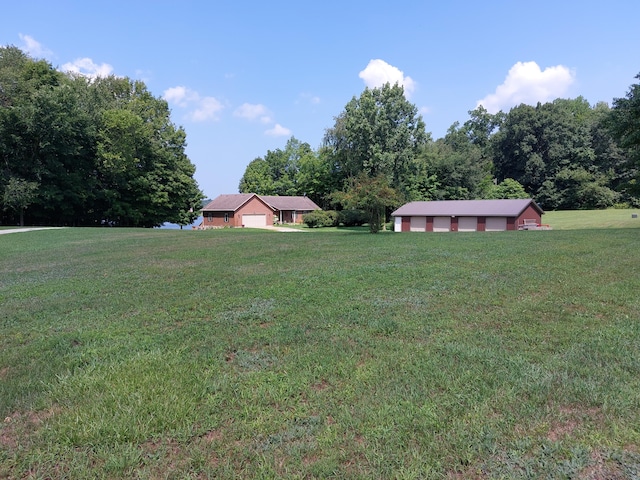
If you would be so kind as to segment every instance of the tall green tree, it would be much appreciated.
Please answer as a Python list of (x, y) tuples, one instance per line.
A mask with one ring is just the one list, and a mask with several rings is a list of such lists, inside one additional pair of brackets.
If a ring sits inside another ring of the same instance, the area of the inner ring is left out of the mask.
[(111, 77), (89, 80), (82, 76), (61, 74), (45, 61), (34, 60), (14, 47), (0, 48), (0, 189), (4, 190), (11, 177), (38, 184), (38, 194), (27, 212), (28, 220), (34, 223), (77, 225), (94, 225), (104, 223), (137, 226), (154, 226), (165, 222), (182, 221), (196, 215), (202, 195), (194, 178), (195, 168), (185, 154), (186, 138), (185, 132), (171, 123), (167, 102), (151, 95), (143, 83), (124, 78)]
[(354, 97), (345, 107), (344, 111), (336, 118), (334, 126), (326, 131), (324, 139), (324, 146), (329, 149), (341, 181), (356, 177), (362, 173), (372, 178), (384, 176), (392, 187), (402, 191), (412, 161), (429, 139), (424, 123), (415, 106), (408, 101), (401, 86), (387, 84), (379, 88), (366, 89), (358, 98)]
[(489, 199), (518, 199), (529, 198), (529, 196), (526, 192), (521, 184), (515, 180), (507, 178), (501, 182), (488, 188), (484, 198)]
[(490, 160), (483, 156), (483, 149), (471, 141), (462, 127), (456, 122), (449, 128), (445, 137), (429, 143), (422, 148), (418, 161), (422, 164), (421, 169), (423, 174), (410, 177), (410, 189), (427, 182), (430, 187), (430, 194), (421, 200), (449, 200), (483, 198), (482, 188), (484, 179), (490, 174), (491, 166)]
[(321, 196), (325, 194), (322, 187), (327, 179), (327, 167), (307, 143), (299, 141), (295, 137), (291, 137), (283, 149), (269, 150), (265, 156), (256, 158), (247, 166), (239, 184), (239, 192), (244, 193), (256, 193), (260, 195), (307, 195), (316, 200), (320, 200)]
[[(602, 208), (612, 205), (620, 197), (612, 188), (612, 179), (620, 174), (610, 169), (613, 156), (607, 156), (607, 149), (600, 149), (601, 156), (597, 154), (593, 133), (598, 130), (597, 117), (590, 105), (583, 97), (572, 99), (560, 99), (534, 107), (523, 105), (511, 109), (500, 129), (491, 139), (494, 155), (495, 176), (500, 181), (510, 177), (522, 184), (529, 195), (533, 196), (545, 209), (557, 209)], [(614, 151), (609, 147), (608, 152)]]
[[(640, 83), (636, 83), (631, 85), (625, 97), (614, 99), (608, 124), (610, 131), (620, 147), (624, 150), (626, 155), (633, 163), (633, 173), (632, 186), (635, 194), (640, 194), (640, 176), (637, 174), (640, 169)], [(634, 77), (640, 81), (640, 73)]]
[(481, 105), (475, 109), (468, 112), (470, 117), (464, 124), (462, 130), (471, 143), (484, 149), (489, 146), (490, 137), (498, 130), (504, 121), (505, 116), (502, 110), (495, 114), (491, 114)]
[(306, 195), (318, 205), (324, 208), (329, 207), (329, 197), (331, 193), (339, 188), (331, 159), (326, 149), (322, 148), (317, 152), (310, 152), (301, 157), (298, 162), (298, 168), (296, 182), (299, 194)]

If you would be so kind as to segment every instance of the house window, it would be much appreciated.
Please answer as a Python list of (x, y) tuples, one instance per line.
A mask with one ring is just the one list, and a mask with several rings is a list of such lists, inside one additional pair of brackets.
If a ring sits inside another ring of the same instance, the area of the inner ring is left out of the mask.
[(211, 222), (213, 217), (213, 216), (211, 212), (208, 212), (207, 217), (209, 222)]
[(229, 222), (229, 213), (225, 213), (224, 216), (224, 222), (227, 223)]

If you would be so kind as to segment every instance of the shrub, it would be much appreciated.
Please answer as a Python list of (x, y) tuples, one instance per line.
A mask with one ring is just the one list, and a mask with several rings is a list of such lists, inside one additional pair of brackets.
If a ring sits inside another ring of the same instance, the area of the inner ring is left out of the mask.
[(337, 221), (337, 212), (331, 211), (315, 210), (303, 216), (303, 223), (310, 228), (325, 227), (335, 226)]
[(350, 209), (338, 212), (338, 224), (346, 227), (357, 226), (361, 226), (366, 223), (367, 223), (368, 219), (366, 214), (363, 210), (357, 209)]
[(614, 209), (627, 209), (631, 208), (630, 204), (625, 202), (620, 202), (622, 203), (616, 203), (611, 207)]

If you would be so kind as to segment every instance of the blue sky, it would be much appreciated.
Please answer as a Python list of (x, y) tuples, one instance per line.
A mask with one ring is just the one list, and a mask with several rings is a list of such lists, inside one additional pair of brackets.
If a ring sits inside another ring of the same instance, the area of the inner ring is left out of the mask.
[(110, 74), (143, 80), (154, 95), (168, 100), (173, 122), (187, 130), (188, 155), (197, 168), (196, 178), (205, 195), (212, 198), (222, 193), (235, 193), (248, 162), (284, 145), (292, 135), (316, 149), (348, 101), (384, 81), (403, 83), (409, 100), (417, 106), (433, 139), (442, 137), (454, 121), (466, 122), (469, 111), (481, 103), (490, 111), (507, 110), (517, 104), (583, 96), (592, 104), (624, 96), (640, 70), (640, 3), (636, 0), (582, 1), (564, 0), (527, 2), (521, 1), (371, 1), (327, 0), (321, 2), (287, 1), (130, 1), (22, 0), (3, 4), (0, 19), (0, 45), (16, 45), (36, 58), (44, 58), (60, 69), (91, 75)]

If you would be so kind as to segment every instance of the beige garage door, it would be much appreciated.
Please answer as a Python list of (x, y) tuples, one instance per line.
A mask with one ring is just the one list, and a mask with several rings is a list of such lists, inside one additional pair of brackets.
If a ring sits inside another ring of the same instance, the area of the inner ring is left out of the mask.
[(415, 232), (422, 232), (426, 231), (426, 217), (411, 217), (410, 224), (410, 231)]
[(477, 230), (477, 217), (458, 217), (458, 232), (472, 232)]
[(450, 231), (451, 219), (450, 217), (434, 217), (433, 222), (433, 231), (436, 232), (446, 232)]
[(486, 220), (485, 231), (506, 231), (507, 227), (507, 221), (506, 217), (487, 217)]
[(263, 227), (267, 225), (266, 216), (265, 214), (243, 214), (242, 217), (242, 225), (249, 228), (254, 227)]

